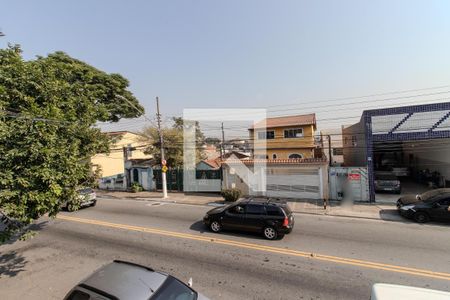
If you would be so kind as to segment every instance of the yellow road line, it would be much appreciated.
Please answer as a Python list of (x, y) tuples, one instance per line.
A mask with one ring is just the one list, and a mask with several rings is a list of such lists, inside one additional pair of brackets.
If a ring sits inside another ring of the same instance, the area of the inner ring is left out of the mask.
[(428, 270), (380, 263), (354, 259), (312, 253), (282, 248), (242, 242), (224, 239), (196, 235), (158, 229), (131, 225), (121, 224), (89, 219), (74, 217), (63, 215), (58, 215), (57, 218), (63, 220), (81, 223), (101, 226), (120, 229), (143, 232), (179, 238), (208, 242), (237, 247), (268, 252), (294, 256), (301, 257), (306, 257), (323, 261), (331, 262), (368, 268), (419, 276), (446, 280), (450, 281), (450, 273), (436, 272)]

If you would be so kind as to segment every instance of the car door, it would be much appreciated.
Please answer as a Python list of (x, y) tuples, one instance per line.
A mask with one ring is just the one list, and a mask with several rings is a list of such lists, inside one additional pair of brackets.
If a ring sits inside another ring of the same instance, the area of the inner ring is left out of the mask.
[(265, 224), (266, 213), (265, 208), (263, 204), (247, 204), (245, 207), (245, 219), (244, 223), (245, 225), (245, 229), (249, 231), (258, 231), (262, 230)]
[(235, 205), (225, 210), (221, 218), (221, 222), (222, 226), (226, 229), (240, 229), (243, 227), (244, 211), (244, 207), (241, 205)]
[(450, 196), (446, 196), (435, 202), (434, 207), (433, 205), (432, 213), (431, 217), (437, 220), (444, 221), (450, 221)]

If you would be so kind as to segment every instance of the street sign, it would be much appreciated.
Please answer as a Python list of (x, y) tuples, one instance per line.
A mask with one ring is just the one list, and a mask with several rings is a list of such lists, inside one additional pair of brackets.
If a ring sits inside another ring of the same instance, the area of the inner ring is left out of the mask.
[(164, 167), (167, 163), (167, 162), (164, 158), (161, 162), (161, 163)]
[(361, 179), (361, 175), (357, 173), (351, 173), (349, 174), (348, 175), (348, 180), (359, 180)]
[(166, 165), (165, 164), (162, 168), (162, 172), (165, 172), (163, 173), (167, 172), (168, 169)]

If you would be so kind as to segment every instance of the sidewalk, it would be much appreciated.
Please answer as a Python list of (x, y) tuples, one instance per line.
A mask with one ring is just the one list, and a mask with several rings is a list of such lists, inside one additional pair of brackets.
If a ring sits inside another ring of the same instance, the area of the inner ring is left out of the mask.
[[(324, 209), (322, 200), (302, 200), (288, 201), (289, 205), (295, 213), (300, 213), (331, 216), (358, 218), (392, 221), (406, 221), (397, 212), (394, 204), (380, 204), (358, 203), (351, 205), (342, 205), (341, 202), (333, 201)], [(96, 190), (98, 197), (117, 199), (132, 199), (144, 201), (167, 202), (188, 204), (197, 205), (202, 205), (219, 206), (225, 203), (223, 199), (220, 195), (211, 193), (192, 193), (170, 192), (167, 199), (162, 198), (161, 192), (147, 192), (147, 191), (135, 193), (119, 191)]]

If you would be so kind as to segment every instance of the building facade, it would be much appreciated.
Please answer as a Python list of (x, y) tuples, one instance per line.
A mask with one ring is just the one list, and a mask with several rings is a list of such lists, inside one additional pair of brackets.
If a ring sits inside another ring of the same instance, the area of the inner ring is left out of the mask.
[(415, 183), (423, 183), (423, 171), (434, 174), (440, 183), (435, 183), (437, 188), (450, 184), (450, 102), (369, 110), (364, 111), (359, 123), (343, 128), (344, 165), (351, 167), (367, 167), (370, 201), (375, 202), (375, 171), (389, 171), (395, 172), (396, 168), (407, 169), (409, 176), (402, 181), (408, 180)]
[(316, 128), (316, 119), (315, 114), (309, 114), (307, 115), (302, 115), (268, 118), (255, 124), (249, 131), (250, 139), (252, 141), (253, 157), (259, 159), (299, 159), (314, 158), (314, 150), (316, 147), (314, 135)]
[[(152, 155), (148, 155), (143, 152), (145, 143), (141, 140), (141, 136), (135, 133), (124, 131), (119, 131), (117, 132), (106, 132), (105, 134), (109, 136), (112, 141), (110, 153), (100, 153), (91, 158), (91, 162), (94, 170), (100, 169), (101, 177), (106, 177), (124, 173), (125, 155), (130, 159), (150, 159)], [(123, 147), (128, 148), (127, 153), (124, 153)]]
[(343, 144), (342, 129), (338, 128), (332, 129), (326, 129), (320, 130), (320, 138), (322, 149), (325, 156), (329, 161), (331, 166), (338, 166), (342, 165), (344, 161), (343, 152)]

